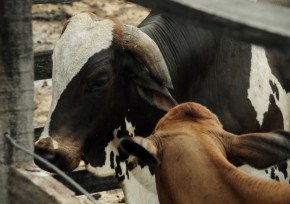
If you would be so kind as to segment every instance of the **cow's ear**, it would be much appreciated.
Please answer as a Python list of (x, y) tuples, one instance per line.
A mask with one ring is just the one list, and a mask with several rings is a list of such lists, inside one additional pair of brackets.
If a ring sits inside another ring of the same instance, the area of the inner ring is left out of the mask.
[(231, 139), (229, 143), (230, 146), (227, 153), (230, 160), (237, 164), (249, 164), (249, 165), (259, 169), (264, 169), (279, 163), (284, 162), (290, 158), (290, 133), (285, 131), (274, 131), (276, 132), (264, 133), (258, 133), (246, 134), (235, 137), (230, 137)]
[(169, 109), (177, 105), (177, 103), (173, 97), (172, 97), (167, 88), (158, 83), (150, 74), (148, 71), (141, 71), (134, 77), (134, 81), (137, 88), (137, 91), (140, 97), (144, 100), (151, 105), (160, 109), (167, 112)]
[(134, 137), (125, 137), (120, 140), (120, 150), (124, 153), (129, 155), (133, 155), (137, 157), (147, 164), (150, 164), (159, 165), (159, 160), (157, 156), (157, 149), (155, 145), (149, 140), (145, 138), (136, 136)]

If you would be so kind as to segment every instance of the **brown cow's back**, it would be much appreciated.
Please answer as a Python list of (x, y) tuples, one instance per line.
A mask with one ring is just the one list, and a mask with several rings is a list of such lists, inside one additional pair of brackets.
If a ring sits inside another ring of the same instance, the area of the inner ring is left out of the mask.
[(217, 128), (202, 130), (201, 125), (183, 121), (181, 126), (178, 122), (170, 125), (170, 132), (162, 131), (150, 137), (158, 144), (159, 153), (159, 157), (162, 162), (156, 169), (156, 180), (158, 193), (160, 202), (166, 204), (175, 203), (173, 204), (212, 203), (264, 203), (290, 203), (290, 186), (286, 184), (254, 178), (254, 177), (247, 175), (239, 170), (227, 161), (222, 142), (214, 139), (208, 134), (228, 134), (221, 129)]

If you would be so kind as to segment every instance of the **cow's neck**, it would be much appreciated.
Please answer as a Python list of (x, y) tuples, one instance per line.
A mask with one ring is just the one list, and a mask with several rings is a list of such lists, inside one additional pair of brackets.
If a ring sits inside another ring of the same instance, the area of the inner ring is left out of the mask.
[(206, 72), (207, 66), (208, 63), (213, 60), (217, 45), (217, 39), (212, 33), (195, 25), (182, 22), (178, 22), (172, 17), (164, 15), (158, 15), (154, 16), (152, 14), (140, 24), (140, 29), (148, 35), (158, 46), (166, 61), (171, 77), (174, 86), (174, 90), (172, 91), (172, 95), (179, 103), (185, 101), (189, 100), (187, 91), (192, 91), (187, 88), (189, 84), (198, 83), (198, 80), (199, 76)]
[[(221, 37), (218, 48), (216, 49), (215, 58), (209, 66), (207, 73), (199, 81), (197, 88), (195, 84), (190, 84), (190, 88), (192, 91), (192, 96), (191, 100), (200, 103), (204, 105), (217, 115), (227, 131), (239, 134), (243, 133), (243, 131), (253, 131), (259, 129), (258, 121), (255, 120), (256, 114), (247, 96), (247, 91), (249, 84), (249, 79), (251, 68), (251, 48), (249, 44), (243, 43), (229, 39), (226, 37)], [(248, 111), (246, 112), (241, 112), (241, 108)]]
[(136, 102), (137, 103), (133, 104), (127, 114), (128, 120), (133, 121), (135, 121), (131, 123), (135, 126), (135, 131), (134, 131), (137, 136), (141, 136), (145, 137), (150, 135), (152, 132), (155, 126), (159, 120), (166, 112), (158, 109), (150, 105), (146, 102), (140, 97), (139, 97)]
[(124, 134), (124, 129), (125, 127), (128, 136), (135, 136), (135, 131), (136, 127), (132, 125), (132, 123), (128, 121), (127, 116), (119, 127), (112, 132), (113, 138), (107, 145), (104, 149), (105, 153), (105, 161), (103, 165), (98, 166), (94, 167), (89, 164), (86, 167), (88, 171), (98, 177), (115, 176), (121, 182), (121, 186), (125, 195), (126, 203), (132, 204), (137, 203), (143, 204), (150, 203), (155, 204), (159, 203), (158, 200), (156, 186), (155, 181), (155, 177), (150, 171), (148, 166), (143, 166), (139, 165), (135, 157), (131, 156), (129, 157), (125, 157), (120, 153), (118, 148), (120, 139), (121, 135), (121, 133)]

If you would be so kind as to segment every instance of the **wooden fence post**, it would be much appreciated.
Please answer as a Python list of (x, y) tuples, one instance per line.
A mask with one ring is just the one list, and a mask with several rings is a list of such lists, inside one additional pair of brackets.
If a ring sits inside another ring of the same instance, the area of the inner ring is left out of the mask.
[(32, 158), (16, 149), (11, 146), (4, 136), (7, 133), (21, 145), (28, 149), (33, 150), (33, 78), (33, 63), (32, 40), (31, 5), (31, 0), (2, 0), (0, 3), (0, 203), (3, 204), (9, 203), (8, 199), (7, 182), (9, 166), (14, 163), (32, 162)]

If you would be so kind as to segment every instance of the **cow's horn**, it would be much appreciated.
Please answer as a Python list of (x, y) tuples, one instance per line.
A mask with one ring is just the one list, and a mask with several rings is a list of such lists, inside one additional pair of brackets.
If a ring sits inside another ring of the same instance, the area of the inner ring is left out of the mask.
[(173, 88), (171, 78), (169, 73), (168, 68), (162, 54), (157, 45), (149, 36), (136, 27), (129, 25), (124, 25), (122, 30), (121, 39), (121, 43), (124, 48), (129, 50), (140, 57), (143, 62), (147, 68), (165, 87), (169, 88)]

